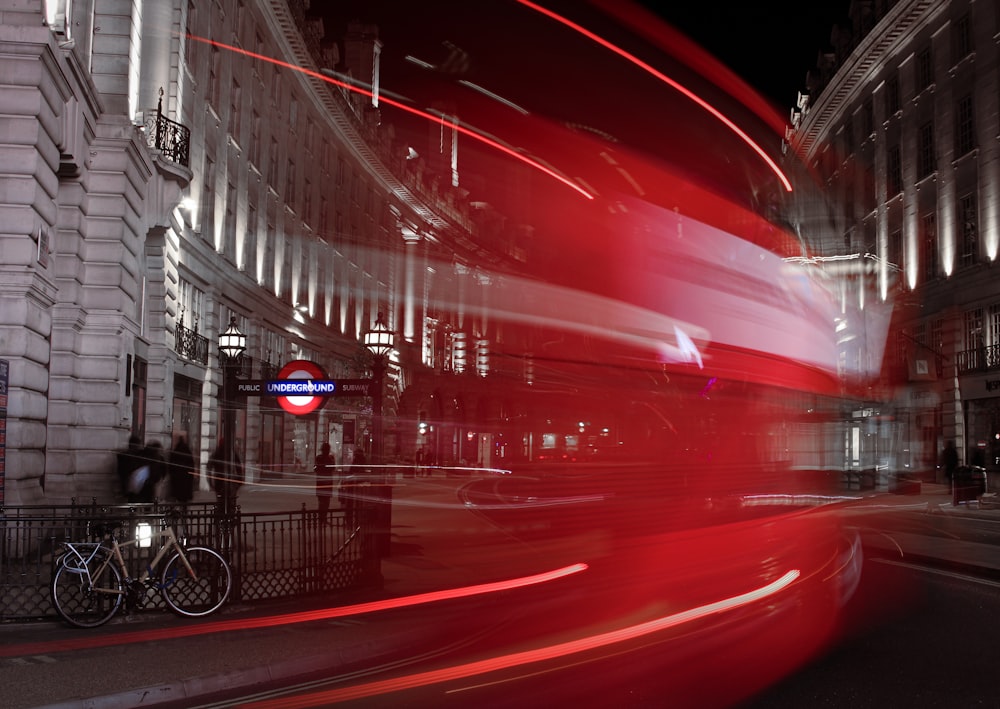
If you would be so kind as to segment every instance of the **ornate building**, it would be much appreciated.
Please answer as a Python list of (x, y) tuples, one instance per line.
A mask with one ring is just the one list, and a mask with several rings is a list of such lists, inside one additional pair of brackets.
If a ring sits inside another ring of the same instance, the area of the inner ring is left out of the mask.
[[(309, 14), (307, 0), (136, 0), (124, 3), (0, 0), (0, 88), (4, 107), (0, 175), (4, 222), (0, 235), (0, 359), (10, 366), (2, 454), (5, 500), (11, 505), (115, 494), (114, 457), (132, 435), (168, 448), (183, 434), (204, 466), (219, 440), (221, 369), (217, 338), (233, 318), (248, 342), (239, 364), (242, 377), (265, 380), (291, 359), (313, 360), (331, 377), (363, 377), (371, 366), (359, 342), (381, 311), (399, 338), (390, 363), (385, 405), (392, 414), (410, 366), (447, 360), (462, 368), (487, 365), (490, 324), (481, 311), (461, 319), (429, 307), (431, 289), (459, 282), (473, 294), (483, 286), (462, 255), (475, 253), (477, 265), (505, 258), (503, 237), (493, 239), (490, 257), (467, 238), (452, 244), (452, 234), (469, 234), (472, 218), (450, 183), (406, 164), (407, 149), (380, 125), (377, 98), (329, 85), (321, 72), (329, 71), (377, 86), (380, 42), (370, 28), (355, 23), (339, 45), (325, 39), (322, 20)], [(331, 441), (339, 461), (365, 442), (372, 412), (365, 398), (332, 399), (317, 414), (291, 418), (270, 399), (249, 396), (235, 403), (235, 441), (249, 480), (306, 470), (322, 441)], [(389, 428), (386, 449), (394, 454), (407, 444)]]
[(830, 254), (837, 254), (839, 269), (849, 259), (857, 297), (894, 305), (893, 338), (888, 344), (883, 372), (884, 389), (871, 397), (882, 405), (858, 410), (853, 426), (865, 436), (878, 437), (877, 465), (890, 471), (932, 473), (946, 440), (956, 441), (965, 462), (982, 464), (996, 472), (1000, 447), (1000, 287), (995, 271), (1000, 241), (1000, 11), (996, 3), (967, 0), (899, 0), (895, 2), (850, 2), (851, 27), (834, 30), (834, 52), (821, 54), (818, 70), (810, 76), (810, 90), (793, 110), (788, 142), (827, 186), (830, 218), (824, 222), (802, 220), (800, 229), (827, 232)]

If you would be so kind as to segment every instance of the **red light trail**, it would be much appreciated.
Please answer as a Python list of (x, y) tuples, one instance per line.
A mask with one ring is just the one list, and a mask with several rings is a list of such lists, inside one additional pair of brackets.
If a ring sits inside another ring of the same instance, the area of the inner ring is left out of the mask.
[[(452, 120), (446, 124), (460, 133), (497, 150), (559, 181), (588, 199), (595, 197), (572, 181), (559, 173), (503, 144)], [(373, 92), (351, 83), (341, 81), (318, 72), (234, 46), (193, 35), (186, 35), (190, 39), (289, 69), (368, 97), (373, 97)], [(447, 123), (444, 117), (411, 107), (380, 94), (379, 102), (435, 123)]]
[(630, 53), (587, 29), (556, 13), (528, 0), (518, 0), (519, 3), (554, 20), (579, 33), (627, 60), (656, 78), (673, 88), (708, 112), (732, 131), (760, 156), (781, 182), (785, 189), (790, 193), (793, 189), (791, 183), (771, 157), (747, 134), (719, 110), (690, 90)]
[(10, 657), (47, 654), (141, 642), (158, 641), (216, 633), (281, 626), (382, 611), (509, 590), (553, 581), (587, 570), (587, 564), (579, 563), (537, 574), (495, 582), (430, 592), (371, 602), (304, 612), (201, 624), (174, 628), (164, 628), (102, 636), (79, 636), (73, 638), (0, 647), (0, 657)]
[(241, 705), (258, 709), (288, 709), (329, 705), (442, 682), (456, 680), (527, 664), (545, 661), (625, 642), (769, 598), (791, 585), (801, 575), (799, 570), (791, 570), (772, 582), (738, 595), (638, 624), (600, 634), (549, 646), (421, 673), (301, 696), (271, 700)]

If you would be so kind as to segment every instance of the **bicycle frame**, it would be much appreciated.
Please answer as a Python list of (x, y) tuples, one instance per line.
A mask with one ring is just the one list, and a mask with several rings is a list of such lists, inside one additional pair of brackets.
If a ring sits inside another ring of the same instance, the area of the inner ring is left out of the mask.
[[(94, 592), (116, 595), (125, 595), (128, 588), (114, 589), (94, 586), (90, 568), (90, 564), (101, 549), (108, 553), (106, 557), (97, 567), (94, 575), (99, 576), (108, 564), (116, 562), (124, 580), (132, 579), (121, 551), (125, 547), (138, 545), (137, 539), (120, 543), (112, 534), (110, 547), (106, 541), (98, 542), (65, 543), (65, 547), (79, 560), (82, 572), (86, 574), (87, 582)], [(153, 535), (153, 536), (164, 541), (156, 554), (136, 580), (143, 584), (149, 579), (153, 571), (172, 549), (176, 549), (186, 570), (192, 577), (196, 576), (171, 525)], [(80, 550), (92, 547), (85, 556)]]

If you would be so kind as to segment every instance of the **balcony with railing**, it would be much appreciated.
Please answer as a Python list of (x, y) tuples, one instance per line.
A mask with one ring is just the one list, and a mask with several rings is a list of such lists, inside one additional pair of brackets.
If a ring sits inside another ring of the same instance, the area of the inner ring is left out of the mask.
[(959, 374), (991, 371), (1000, 369), (1000, 343), (957, 352), (956, 362)]
[(204, 365), (208, 365), (209, 342), (207, 338), (199, 334), (197, 318), (193, 330), (184, 326), (184, 316), (183, 313), (175, 329), (175, 352), (184, 358)]
[(163, 156), (169, 161), (186, 168), (190, 167), (190, 129), (168, 118), (162, 114), (162, 99), (163, 91), (161, 87), (159, 101), (154, 115), (147, 117), (144, 125), (147, 145), (160, 151)]

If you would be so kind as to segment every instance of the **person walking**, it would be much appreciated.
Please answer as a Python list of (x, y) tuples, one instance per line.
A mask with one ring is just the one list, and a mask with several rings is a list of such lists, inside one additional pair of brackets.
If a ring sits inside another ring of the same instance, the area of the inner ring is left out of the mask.
[(231, 462), (225, 439), (220, 437), (217, 447), (209, 460), (208, 467), (212, 482), (212, 486), (215, 491), (218, 505), (227, 515), (231, 515), (235, 510), (238, 491), (244, 481), (244, 474), (241, 457), (237, 451), (233, 450)]
[(328, 521), (328, 516), (335, 480), (336, 461), (331, 451), (329, 442), (323, 442), (320, 455), (316, 456), (314, 468), (316, 493), (318, 501), (319, 519), (320, 526), (325, 526)]
[(959, 458), (957, 448), (954, 441), (950, 440), (946, 442), (941, 458), (945, 476), (950, 485), (953, 481), (954, 476), (959, 464)]
[(135, 435), (129, 437), (128, 448), (117, 455), (117, 469), (121, 491), (129, 502), (138, 502), (144, 476), (148, 476), (149, 472), (148, 467), (144, 473), (138, 471), (144, 466), (142, 455), (143, 449), (142, 439)]
[(169, 474), (170, 496), (185, 509), (187, 505), (193, 498), (194, 482), (196, 471), (193, 455), (185, 437), (181, 435), (170, 453), (169, 460)]
[(365, 458), (363, 451), (359, 448), (354, 448), (350, 468), (340, 487), (338, 501), (345, 511), (346, 523), (349, 529), (356, 528), (358, 520), (358, 510), (360, 502), (358, 498), (358, 485), (364, 472)]

